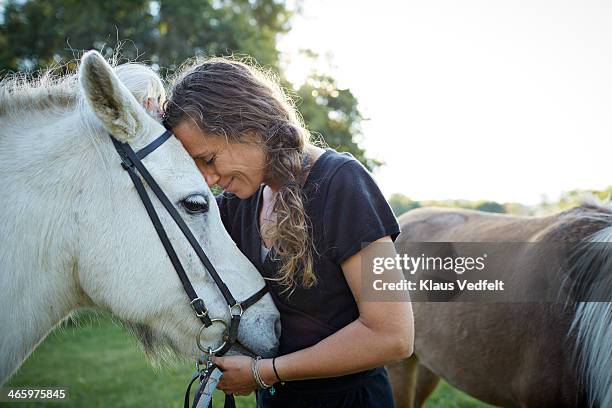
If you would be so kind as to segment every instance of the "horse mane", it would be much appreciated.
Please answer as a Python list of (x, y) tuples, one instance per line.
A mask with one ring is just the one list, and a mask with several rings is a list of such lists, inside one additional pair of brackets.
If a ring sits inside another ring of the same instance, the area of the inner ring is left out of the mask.
[(580, 198), (578, 206), (565, 210), (558, 214), (558, 218), (557, 227), (563, 226), (567, 227), (568, 222), (575, 225), (581, 225), (580, 231), (568, 231), (575, 236), (577, 241), (587, 241), (592, 240), (593, 236), (599, 233), (608, 227), (612, 226), (612, 201), (608, 198), (602, 200), (598, 197), (592, 194), (586, 194)]
[(77, 76), (75, 72), (71, 72), (64, 76), (57, 74), (57, 69), (51, 68), (37, 74), (12, 73), (0, 81), (0, 117), (19, 113), (44, 110), (55, 107), (67, 108), (75, 105), (78, 95)]
[[(78, 67), (63, 74), (59, 74), (60, 67), (53, 67), (33, 74), (21, 73), (14, 73), (8, 75), (0, 81), (0, 117), (7, 116), (23, 115), (25, 113), (37, 112), (53, 108), (63, 109), (76, 107), (80, 96), (80, 89), (78, 85)], [(115, 55), (109, 62), (121, 80), (141, 104), (149, 97), (155, 98), (160, 107), (166, 97), (166, 93), (164, 84), (156, 73), (149, 67), (140, 63), (130, 62), (123, 64), (117, 64), (118, 59)]]
[(609, 199), (602, 200), (592, 194), (582, 197), (578, 206), (559, 213), (557, 219), (547, 230), (542, 239), (567, 245), (567, 249), (569, 252), (567, 277), (571, 283), (572, 298), (576, 301), (588, 299), (591, 293), (594, 278), (601, 268), (600, 262), (608, 258), (612, 258), (612, 253), (608, 254), (608, 247), (612, 245), (612, 204)]

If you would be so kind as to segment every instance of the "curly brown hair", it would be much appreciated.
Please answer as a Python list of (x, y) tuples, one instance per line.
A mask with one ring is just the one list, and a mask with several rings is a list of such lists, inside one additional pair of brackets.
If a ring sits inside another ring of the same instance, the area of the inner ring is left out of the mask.
[(292, 101), (286, 94), (273, 74), (241, 61), (225, 58), (212, 58), (202, 62), (194, 61), (185, 66), (175, 75), (170, 95), (165, 104), (163, 121), (166, 128), (171, 129), (188, 119), (206, 133), (226, 138), (229, 143), (253, 143), (254, 135), (257, 143), (263, 144), (266, 154), (265, 180), (272, 180), (280, 186), (273, 205), (273, 211), (276, 215), (276, 225), (265, 233), (273, 242), (275, 257), (282, 262), (276, 280), (290, 289), (297, 284), (306, 287), (314, 285), (317, 280), (313, 270), (313, 246), (308, 218), (305, 213), (302, 185), (307, 169), (305, 147), (310, 135)]

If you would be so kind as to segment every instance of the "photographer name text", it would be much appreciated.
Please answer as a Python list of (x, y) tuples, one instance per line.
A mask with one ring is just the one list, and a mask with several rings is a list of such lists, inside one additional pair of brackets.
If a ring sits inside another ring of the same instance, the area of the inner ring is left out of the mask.
[(434, 291), (453, 291), (457, 290), (464, 291), (504, 291), (504, 282), (500, 280), (488, 281), (490, 280), (482, 279), (473, 282), (466, 280), (457, 280), (453, 282), (439, 282), (428, 279), (416, 282), (403, 279), (397, 282), (387, 282), (379, 279), (373, 281), (373, 289), (377, 291)]

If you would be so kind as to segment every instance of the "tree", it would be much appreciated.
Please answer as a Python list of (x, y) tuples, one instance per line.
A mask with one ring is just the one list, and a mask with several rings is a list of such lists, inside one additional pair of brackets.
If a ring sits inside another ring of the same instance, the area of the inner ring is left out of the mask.
[(390, 196), (389, 203), (396, 216), (400, 216), (403, 213), (416, 208), (425, 207), (439, 207), (472, 209), (482, 211), (500, 213), (511, 213), (519, 215), (529, 215), (532, 213), (531, 209), (523, 205), (516, 203), (509, 203), (501, 204), (494, 201), (474, 201), (458, 199), (452, 200), (434, 200), (414, 201), (402, 194), (395, 193)]
[(151, 29), (153, 22), (153, 17), (149, 11), (149, 0), (112, 0), (100, 2), (89, 0), (54, 0), (20, 1), (10, 0), (6, 3), (3, 13), (3, 21), (0, 27), (0, 70), (29, 71), (45, 68), (51, 64), (75, 59), (75, 51), (93, 48), (100, 50), (107, 55), (115, 50), (110, 44), (116, 42), (116, 35), (131, 39), (134, 47), (125, 48), (126, 57), (136, 58), (136, 49), (149, 49), (152, 45)]
[(34, 70), (43, 68), (54, 62), (75, 59), (75, 51), (96, 48), (108, 56), (114, 53), (122, 38), (126, 38), (131, 46), (124, 46), (121, 52), (126, 58), (133, 59), (141, 57), (166, 68), (173, 69), (186, 59), (195, 55), (225, 55), (238, 52), (253, 56), (260, 64), (278, 68), (278, 53), (276, 49), (276, 35), (288, 32), (291, 13), (284, 5), (273, 0), (243, 0), (221, 1), (183, 0), (108, 0), (102, 1), (84, 0), (36, 0), (24, 1), (9, 0), (4, 9), (3, 16), (4, 20), (0, 26), (0, 70)]
[(491, 212), (496, 213), (504, 213), (506, 212), (506, 208), (502, 205), (494, 201), (484, 201), (477, 203), (474, 208), (475, 209), (481, 211)]
[[(361, 122), (363, 118), (359, 108), (358, 100), (350, 90), (339, 87), (335, 79), (328, 74), (332, 69), (332, 57), (328, 55), (320, 55), (309, 49), (300, 49), (298, 53), (302, 69), (308, 72), (307, 76), (299, 85), (296, 90), (297, 106), (315, 140), (322, 138), (331, 147), (337, 150), (350, 153), (369, 169), (372, 170), (383, 163), (378, 160), (367, 157), (364, 149), (359, 146), (362, 136)], [(290, 90), (293, 85), (285, 81), (284, 86)]]
[(380, 161), (366, 157), (365, 150), (358, 145), (358, 141), (361, 135), (361, 129), (360, 125), (362, 117), (358, 107), (358, 101), (349, 89), (340, 89), (333, 78), (327, 75), (313, 73), (303, 85), (297, 90), (298, 102), (298, 108), (315, 139), (318, 135), (322, 135), (326, 143), (334, 149), (345, 152), (349, 152), (371, 170), (380, 165)]
[(255, 58), (259, 64), (279, 70), (279, 59), (276, 43), (277, 35), (285, 33), (289, 30), (291, 13), (282, 2), (271, 0), (241, 0), (210, 2), (199, 0), (164, 0), (158, 2), (159, 8), (157, 26), (154, 33), (160, 40), (156, 42), (155, 55), (155, 62), (163, 66), (173, 68), (192, 55), (226, 55), (236, 53), (245, 54)]
[(398, 193), (393, 193), (389, 199), (389, 203), (396, 217), (398, 217), (402, 214), (410, 210), (421, 207), (421, 203), (417, 201), (414, 201), (402, 194)]

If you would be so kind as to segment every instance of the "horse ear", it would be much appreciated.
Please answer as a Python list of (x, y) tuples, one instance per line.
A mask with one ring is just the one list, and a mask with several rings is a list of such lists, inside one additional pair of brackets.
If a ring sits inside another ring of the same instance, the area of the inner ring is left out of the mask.
[(79, 80), (88, 104), (107, 130), (117, 139), (126, 142), (134, 138), (140, 132), (143, 110), (134, 97), (118, 78), (104, 58), (96, 51), (89, 51), (83, 55), (79, 72)]

